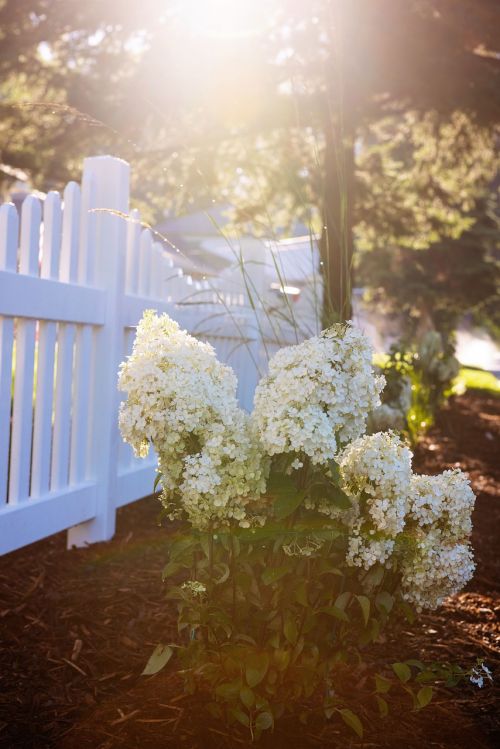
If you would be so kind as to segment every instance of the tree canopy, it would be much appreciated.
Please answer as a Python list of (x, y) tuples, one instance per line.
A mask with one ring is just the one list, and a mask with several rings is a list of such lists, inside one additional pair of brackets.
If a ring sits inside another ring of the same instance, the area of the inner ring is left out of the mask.
[(144, 0), (140, 3), (63, 0), (0, 0), (1, 161), (7, 182), (20, 169), (28, 173), (38, 188), (57, 187), (77, 173), (82, 156), (108, 150), (133, 162), (136, 196), (150, 219), (167, 209), (176, 212), (222, 200), (234, 205), (234, 220), (264, 234), (287, 228), (298, 218), (322, 234), (320, 242), (333, 311), (347, 315), (354, 242), (359, 250), (392, 247), (423, 249), (448, 238), (453, 241), (475, 224), (497, 169), (496, 141), (500, 110), (500, 59), (497, 30), (500, 23), (500, 6), (493, 0), (310, 0), (238, 1)]

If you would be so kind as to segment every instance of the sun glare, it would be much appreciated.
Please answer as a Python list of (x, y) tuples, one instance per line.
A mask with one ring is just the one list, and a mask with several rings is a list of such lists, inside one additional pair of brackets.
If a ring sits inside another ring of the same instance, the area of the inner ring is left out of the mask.
[(262, 7), (258, 1), (254, 0), (250, 2), (246, 0), (181, 0), (175, 9), (176, 14), (182, 22), (193, 34), (203, 36), (224, 37), (247, 36), (255, 32), (259, 25), (259, 15), (262, 22)]

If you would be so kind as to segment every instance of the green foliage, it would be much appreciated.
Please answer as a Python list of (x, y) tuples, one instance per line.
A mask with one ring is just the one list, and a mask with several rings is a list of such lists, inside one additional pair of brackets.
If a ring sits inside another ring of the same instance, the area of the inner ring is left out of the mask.
[[(385, 626), (411, 616), (411, 608), (400, 598), (398, 569), (377, 564), (368, 571), (345, 565), (346, 533), (341, 516), (349, 507), (340, 502), (339, 473), (336, 462), (319, 469), (302, 456), (303, 468), (283, 476), (283, 457), (274, 457), (267, 498), (272, 508), (270, 521), (260, 528), (223, 527), (201, 532), (184, 525), (172, 536), (163, 577), (168, 583), (167, 597), (177, 603), (180, 641), (175, 647), (175, 657), (188, 693), (197, 692), (206, 699), (207, 710), (237, 733), (244, 731), (255, 741), (287, 712), (316, 715), (319, 706), (325, 718), (342, 720), (358, 737), (363, 737), (364, 702), (371, 702), (382, 718), (389, 712), (391, 699), (402, 691), (409, 695), (409, 708), (422, 709), (432, 700), (432, 685), (463, 678), (464, 672), (447, 666), (408, 661), (373, 667), (366, 647), (377, 642)], [(330, 498), (338, 510), (338, 518), (319, 517), (306, 507), (308, 498)], [(172, 647), (157, 646), (144, 672), (154, 674), (171, 660)], [(351, 684), (354, 673), (361, 682), (354, 701)]]
[[(429, 331), (416, 346), (406, 349), (396, 344), (392, 346), (389, 355), (379, 359), (378, 364), (386, 379), (386, 385), (382, 394), (383, 409), (375, 411), (371, 418), (370, 430), (376, 431), (380, 428), (392, 427), (401, 431), (408, 436), (412, 444), (416, 444), (420, 435), (432, 426), (437, 410), (453, 392), (455, 387), (455, 379), (459, 369), (458, 362), (454, 356), (452, 342), (443, 342), (442, 337), (435, 331)], [(395, 423), (385, 423), (393, 417)], [(381, 418), (385, 419), (382, 425), (377, 422)]]
[(500, 380), (494, 374), (483, 370), (463, 367), (460, 370), (455, 382), (455, 386), (469, 390), (477, 390), (500, 396)]

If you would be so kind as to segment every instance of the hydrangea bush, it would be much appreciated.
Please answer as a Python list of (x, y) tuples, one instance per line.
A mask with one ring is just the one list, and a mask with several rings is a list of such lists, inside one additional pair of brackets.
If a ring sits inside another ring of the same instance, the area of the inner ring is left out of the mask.
[[(254, 412), (249, 416), (237, 406), (235, 373), (217, 360), (213, 348), (188, 335), (170, 318), (147, 312), (138, 327), (132, 355), (121, 365), (119, 385), (126, 395), (119, 415), (123, 438), (143, 457), (152, 445), (158, 456), (163, 514), (176, 523), (163, 576), (169, 583), (167, 596), (178, 603), (180, 642), (158, 646), (144, 672), (156, 673), (175, 653), (188, 691), (203, 693), (212, 714), (257, 738), (288, 710), (305, 718), (320, 709), (329, 718), (337, 715), (361, 736), (363, 728), (357, 705), (362, 696), (371, 699), (382, 715), (388, 711), (388, 692), (398, 684), (411, 695), (417, 709), (430, 702), (433, 682), (440, 679), (451, 685), (465, 674), (460, 669), (411, 660), (382, 666), (369, 660), (367, 646), (379, 640), (384, 625), (414, 617), (414, 611), (435, 607), (466, 584), (475, 568), (469, 541), (474, 497), (466, 476), (456, 469), (435, 477), (413, 474), (411, 450), (393, 432), (365, 433), (368, 414), (378, 406), (384, 381), (371, 370), (372, 351), (364, 335), (351, 324), (338, 325), (298, 345), (281, 349), (269, 363), (269, 373), (256, 388)], [(354, 674), (361, 685), (353, 697), (351, 681)]]

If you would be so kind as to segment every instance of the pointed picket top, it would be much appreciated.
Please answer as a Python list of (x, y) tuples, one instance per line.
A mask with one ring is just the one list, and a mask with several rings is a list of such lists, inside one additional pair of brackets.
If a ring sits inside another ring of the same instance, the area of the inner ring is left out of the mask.
[(22, 206), (21, 219), (20, 255), (19, 272), (28, 275), (38, 276), (38, 271), (40, 248), (40, 237), (41, 207), (40, 200), (32, 195), (28, 195), (25, 199)]
[(61, 200), (58, 192), (52, 190), (46, 197), (43, 208), (43, 236), (41, 268), (40, 275), (44, 278), (54, 279), (58, 278), (61, 243), (61, 233), (62, 217)]
[(19, 232), (19, 219), (16, 207), (11, 203), (5, 203), (0, 208), (0, 270), (5, 270), (15, 272), (17, 269), (17, 255)]

